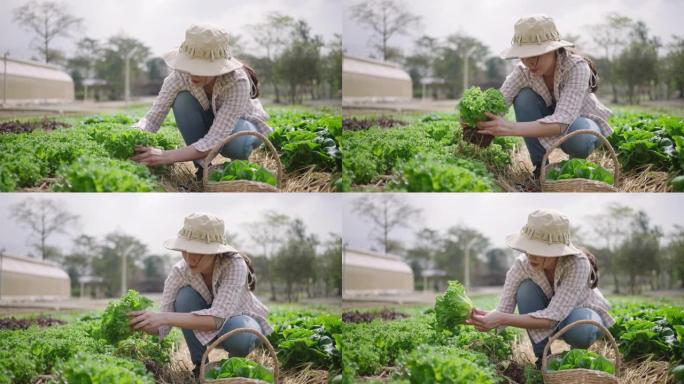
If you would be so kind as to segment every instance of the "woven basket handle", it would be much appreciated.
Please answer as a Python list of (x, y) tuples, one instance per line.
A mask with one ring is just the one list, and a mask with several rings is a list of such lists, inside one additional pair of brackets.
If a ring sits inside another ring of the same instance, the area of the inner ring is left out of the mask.
[(593, 325), (599, 328), (603, 334), (607, 336), (608, 340), (615, 352), (615, 368), (616, 376), (620, 376), (621, 361), (620, 354), (616, 341), (608, 330), (601, 324), (593, 320), (587, 320), (578, 320), (566, 326), (550, 337), (543, 351), (542, 364), (542, 372), (547, 371), (548, 358), (548, 354), (552, 343), (574, 327), (586, 324)]
[(601, 134), (593, 130), (584, 129), (586, 130), (578, 130), (564, 136), (551, 146), (545, 153), (542, 160), (540, 175), (540, 182), (543, 183), (546, 177), (546, 165), (549, 155), (563, 143), (573, 137), (578, 135), (589, 134), (597, 137), (608, 150), (611, 158), (614, 164), (614, 187), (618, 187), (620, 183), (620, 165), (613, 148), (606, 138)]
[(208, 165), (211, 161), (220, 151), (224, 146), (240, 136), (254, 136), (260, 139), (266, 146), (275, 158), (277, 169), (277, 186), (280, 190), (283, 178), (283, 167), (277, 151), (273, 145), (268, 139), (267, 137), (257, 132), (251, 131), (241, 131), (232, 134), (221, 143), (212, 148), (204, 158), (203, 175), (202, 182), (203, 180), (203, 186), (206, 186), (208, 182), (208, 175), (209, 169)]
[(206, 365), (208, 361), (209, 352), (217, 347), (222, 342), (233, 335), (241, 333), (250, 333), (256, 336), (267, 348), (270, 356), (273, 360), (274, 364), (273, 374), (274, 384), (278, 384), (279, 366), (276, 353), (273, 347), (266, 337), (264, 336), (258, 331), (251, 328), (238, 328), (233, 330), (232, 330), (219, 337), (207, 347), (202, 357), (200, 368), (200, 383), (205, 383)]

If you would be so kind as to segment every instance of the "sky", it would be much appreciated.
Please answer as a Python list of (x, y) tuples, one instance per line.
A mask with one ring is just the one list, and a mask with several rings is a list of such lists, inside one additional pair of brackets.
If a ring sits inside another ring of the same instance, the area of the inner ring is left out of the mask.
[(257, 247), (251, 242), (246, 224), (260, 220), (262, 211), (271, 210), (303, 220), (309, 233), (317, 234), (320, 240), (327, 240), (330, 233), (341, 234), (341, 200), (334, 194), (245, 193), (227, 194), (105, 193), (101, 194), (85, 193), (53, 193), (47, 194), (7, 193), (0, 197), (0, 222), (4, 223), (0, 232), (0, 251), (4, 248), (5, 253), (24, 256), (31, 252), (26, 227), (19, 226), (10, 216), (10, 207), (28, 198), (39, 199), (44, 198), (57, 200), (67, 210), (80, 216), (80, 225), (66, 236), (58, 235), (47, 240), (49, 244), (64, 247), (68, 251), (75, 236), (86, 234), (101, 238), (112, 231), (119, 231), (134, 236), (147, 245), (151, 254), (175, 253), (162, 247), (162, 241), (175, 237), (183, 222), (183, 218), (193, 212), (204, 212), (216, 214), (223, 219), (229, 232), (238, 234), (237, 240), (241, 250), (249, 253)]
[[(242, 40), (250, 40), (247, 26), (261, 22), (268, 13), (275, 11), (306, 21), (312, 28), (313, 33), (323, 35), (325, 41), (330, 41), (335, 33), (341, 33), (342, 0), (270, 0), (248, 1), (226, 0), (75, 0), (56, 0), (63, 4), (71, 15), (84, 18), (82, 30), (73, 34), (73, 38), (57, 37), (54, 42), (54, 47), (69, 52), (80, 37), (89, 37), (102, 40), (122, 32), (141, 41), (150, 48), (153, 55), (158, 56), (171, 49), (180, 45), (184, 38), (185, 29), (192, 23), (205, 22), (221, 25), (230, 33), (243, 35)], [(30, 48), (32, 36), (12, 20), (12, 10), (26, 3), (28, 0), (2, 0), (0, 4), (0, 54), (9, 51), (12, 58), (29, 59), (37, 53)]]
[[(602, 212), (608, 203), (615, 202), (646, 211), (652, 219), (652, 223), (660, 226), (667, 234), (672, 231), (675, 224), (684, 226), (684, 217), (681, 213), (684, 206), (684, 194), (652, 194), (648, 193), (628, 194), (609, 194), (567, 193), (563, 194), (513, 193), (447, 193), (412, 193), (403, 195), (410, 204), (422, 210), (422, 219), (414, 222), (410, 229), (400, 229), (390, 234), (392, 238), (399, 239), (410, 247), (414, 239), (413, 234), (418, 230), (426, 227), (443, 231), (450, 227), (460, 224), (475, 228), (488, 237), (493, 247), (505, 247), (504, 240), (505, 236), (519, 231), (525, 224), (529, 213), (538, 208), (552, 208), (565, 213), (573, 226), (582, 226), (581, 232), (589, 239), (591, 232), (588, 216)], [(344, 194), (343, 211), (343, 239), (348, 246), (364, 250), (371, 249), (374, 245), (368, 235), (372, 227), (352, 210), (354, 200), (358, 198), (360, 194)]]
[[(456, 32), (461, 32), (479, 39), (490, 48), (490, 53), (497, 55), (510, 45), (513, 34), (513, 25), (518, 18), (529, 14), (544, 13), (554, 18), (561, 37), (566, 33), (582, 36), (579, 42), (585, 52), (592, 53), (591, 29), (586, 26), (602, 22), (605, 14), (609, 12), (617, 12), (628, 17), (646, 22), (652, 33), (663, 38), (665, 42), (669, 41), (672, 35), (684, 36), (684, 24), (680, 21), (684, 12), (684, 1), (678, 0), (537, 0), (514, 1), (506, 0), (424, 0), (405, 2), (411, 12), (422, 17), (422, 26), (410, 36), (399, 36), (390, 40), (391, 45), (400, 47), (406, 52), (413, 50), (413, 42), (416, 38), (425, 34), (435, 37), (442, 38)], [(367, 46), (369, 31), (361, 27), (351, 18), (349, 10), (351, 6), (366, 0), (345, 0), (343, 23), (343, 44), (347, 53), (358, 56), (369, 56), (370, 50)]]

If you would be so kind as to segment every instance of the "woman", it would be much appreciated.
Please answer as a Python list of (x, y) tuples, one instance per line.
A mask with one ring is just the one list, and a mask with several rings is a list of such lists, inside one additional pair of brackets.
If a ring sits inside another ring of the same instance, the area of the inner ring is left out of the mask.
[[(201, 175), (201, 165), (198, 160), (203, 159), (209, 150), (222, 143), (232, 132), (251, 131), (267, 134), (272, 130), (264, 122), (269, 118), (258, 99), (258, 81), (253, 70), (231, 56), (228, 43), (230, 37), (222, 28), (210, 24), (192, 25), (187, 29), (185, 40), (180, 47), (165, 54), (163, 58), (172, 71), (165, 79), (159, 94), (149, 112), (133, 126), (146, 131), (156, 132), (168, 113), (169, 109), (173, 109), (176, 123), (187, 146), (179, 149), (165, 151), (157, 148), (145, 147), (136, 148), (136, 155), (131, 159), (146, 165), (153, 166), (193, 160), (199, 168), (197, 174)], [(254, 148), (261, 144), (254, 136), (242, 136), (224, 146), (220, 152), (223, 156), (233, 159), (247, 159)]]
[[(523, 136), (532, 162), (535, 168), (534, 174), (538, 179), (543, 156), (549, 148), (565, 135), (578, 130), (593, 130), (607, 137), (612, 131), (607, 122), (612, 112), (599, 102), (595, 94), (598, 84), (598, 77), (591, 61), (568, 50), (574, 44), (561, 40), (552, 18), (542, 15), (519, 18), (515, 25), (512, 46), (501, 54), (506, 59), (519, 58), (520, 62), (508, 76), (500, 89), (507, 103), (513, 104), (517, 122), (510, 122), (499, 116), (487, 114), (491, 120), (478, 123), (479, 133), (497, 136)], [(587, 158), (594, 149), (598, 139), (592, 135), (578, 135), (564, 142), (560, 148), (572, 158)]]
[[(218, 337), (236, 328), (252, 328), (267, 336), (272, 330), (266, 319), (268, 310), (253, 293), (256, 282), (249, 259), (239, 254), (235, 248), (225, 244), (224, 222), (213, 215), (194, 213), (185, 218), (183, 227), (175, 238), (164, 242), (166, 248), (182, 252), (183, 259), (175, 265), (165, 283), (159, 312), (147, 311), (129, 312), (130, 324), (135, 329), (164, 338), (173, 326), (181, 328), (195, 366), (194, 373), (198, 373), (202, 357), (207, 345)], [(232, 356), (245, 357), (259, 342), (254, 334), (243, 333), (229, 337), (220, 345)]]
[[(598, 269), (594, 257), (588, 251), (575, 248), (570, 239), (570, 226), (567, 217), (555, 210), (536, 210), (529, 215), (527, 224), (520, 232), (506, 237), (506, 244), (521, 253), (507, 273), (502, 295), (496, 310), (490, 311), (475, 309), (467, 322), (480, 331), (487, 331), (494, 328), (510, 326), (526, 329), (530, 338), (537, 361), (537, 367), (541, 367), (541, 357), (550, 335), (572, 322), (589, 319), (608, 327), (615, 322), (608, 312), (610, 306), (597, 287), (598, 283)], [(600, 332), (597, 326), (581, 325), (563, 334), (563, 339), (574, 348), (588, 348), (596, 339)], [(517, 305), (519, 314), (513, 313)]]

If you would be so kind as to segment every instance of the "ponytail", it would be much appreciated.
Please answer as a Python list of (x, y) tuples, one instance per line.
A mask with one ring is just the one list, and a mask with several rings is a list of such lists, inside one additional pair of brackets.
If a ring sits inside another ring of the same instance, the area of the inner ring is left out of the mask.
[(594, 288), (598, 287), (599, 279), (600, 275), (599, 273), (598, 262), (596, 256), (591, 253), (586, 247), (578, 247), (587, 257), (589, 261), (591, 268), (591, 272), (589, 278), (589, 284), (590, 288), (594, 289)]
[(250, 96), (253, 100), (254, 99), (258, 98), (260, 94), (258, 86), (259, 85), (259, 81), (256, 74), (255, 70), (249, 66), (243, 63), (243, 68), (247, 74), (250, 80), (251, 87), (250, 92)]
[(569, 48), (561, 48), (558, 50), (561, 54), (566, 53), (571, 53), (577, 55), (581, 57), (586, 61), (589, 66), (591, 74), (589, 81), (589, 88), (591, 93), (595, 93), (598, 89), (600, 80), (597, 70), (592, 60), (588, 57), (580, 53), (577, 49)]

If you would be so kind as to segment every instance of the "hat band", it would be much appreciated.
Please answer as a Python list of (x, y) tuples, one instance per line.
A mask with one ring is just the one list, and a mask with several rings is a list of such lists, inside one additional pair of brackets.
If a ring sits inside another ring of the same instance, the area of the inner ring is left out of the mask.
[(560, 41), (560, 34), (556, 31), (549, 31), (542, 34), (528, 35), (518, 34), (514, 35), (512, 40), (512, 44), (518, 45), (539, 44), (548, 41)]
[(228, 47), (201, 48), (192, 46), (185, 41), (181, 45), (179, 49), (180, 51), (189, 55), (194, 58), (209, 60), (213, 60), (221, 58), (226, 59), (231, 59), (232, 56)]
[(562, 243), (566, 245), (570, 245), (570, 233), (566, 232), (550, 232), (546, 230), (538, 231), (526, 225), (521, 232), (531, 240), (543, 241), (551, 244), (558, 243)]
[(183, 238), (187, 240), (191, 240), (202, 241), (206, 243), (218, 243), (225, 244), (225, 238), (224, 234), (215, 233), (199, 232), (194, 232), (191, 230), (184, 227), (179, 231), (178, 236)]

